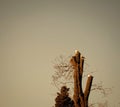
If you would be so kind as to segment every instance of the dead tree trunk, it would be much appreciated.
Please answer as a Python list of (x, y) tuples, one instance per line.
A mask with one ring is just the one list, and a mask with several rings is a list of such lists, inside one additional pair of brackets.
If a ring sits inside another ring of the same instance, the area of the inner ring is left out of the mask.
[(79, 51), (75, 51), (75, 56), (72, 57), (70, 62), (71, 62), (72, 65), (74, 70), (74, 96), (73, 94), (74, 103), (75, 107), (88, 107), (88, 100), (89, 96), (92, 83), (93, 77), (90, 75), (88, 75), (88, 77), (85, 90), (83, 93), (82, 84), (82, 79), (83, 71), (84, 61), (84, 57), (82, 57), (80, 52)]

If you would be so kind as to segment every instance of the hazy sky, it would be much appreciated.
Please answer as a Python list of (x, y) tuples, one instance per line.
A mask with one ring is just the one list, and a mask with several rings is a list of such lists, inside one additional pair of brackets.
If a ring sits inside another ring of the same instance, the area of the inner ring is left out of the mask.
[[(54, 93), (54, 88), (51, 84), (52, 80), (51, 79), (54, 70), (52, 61), (57, 57), (62, 54), (66, 56), (74, 55), (74, 50), (77, 49), (86, 57), (86, 63), (90, 64), (91, 70), (97, 70), (94, 76), (94, 82), (104, 81), (103, 82), (104, 87), (112, 87), (112, 94), (107, 98), (112, 107), (119, 107), (120, 105), (120, 86), (120, 46), (120, 1), (118, 0), (67, 0), (0, 0), (0, 107), (52, 107), (54, 104), (54, 99), (56, 95), (56, 90)], [(93, 99), (97, 99), (97, 95), (95, 95)]]

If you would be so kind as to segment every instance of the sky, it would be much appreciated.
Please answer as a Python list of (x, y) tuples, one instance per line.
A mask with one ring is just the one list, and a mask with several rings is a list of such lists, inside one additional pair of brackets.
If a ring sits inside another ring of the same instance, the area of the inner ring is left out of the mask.
[[(120, 58), (120, 1), (118, 0), (54, 0), (0, 0), (0, 107), (52, 107), (54, 104), (54, 99), (56, 96), (56, 91), (55, 87), (51, 84), (52, 80), (52, 76), (54, 73), (53, 62), (55, 58), (61, 55), (69, 56), (70, 55), (74, 55), (74, 50), (79, 50), (83, 56), (87, 57), (85, 61), (90, 67), (90, 71), (97, 71), (94, 75), (94, 82), (102, 81), (104, 87), (112, 88), (112, 92), (107, 98), (110, 107), (120, 107), (120, 82), (119, 84), (120, 78), (120, 62), (119, 64)], [(96, 94), (92, 99), (97, 99), (98, 97)]]

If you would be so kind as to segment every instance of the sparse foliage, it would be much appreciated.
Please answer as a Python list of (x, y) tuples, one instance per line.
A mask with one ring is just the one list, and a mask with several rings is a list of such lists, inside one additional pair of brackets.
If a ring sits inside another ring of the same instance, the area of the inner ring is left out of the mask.
[(74, 103), (72, 99), (69, 97), (69, 93), (68, 92), (69, 90), (70, 89), (65, 86), (63, 86), (62, 88), (61, 86), (60, 94), (58, 91), (57, 96), (55, 99), (55, 107), (74, 107)]
[(71, 57), (67, 57), (67, 58), (62, 55), (61, 56), (55, 59), (54, 64), (55, 72), (53, 76), (52, 75), (53, 83), (54, 84), (56, 88), (60, 89), (61, 87), (62, 86), (67, 85), (68, 86), (72, 84), (73, 84), (73, 69), (70, 63), (69, 64), (69, 60), (67, 60)]
[[(61, 56), (55, 59), (54, 64), (55, 72), (53, 76), (52, 75), (53, 83), (57, 89), (58, 87), (59, 91), (62, 86), (67, 86), (71, 88), (69, 89), (73, 89), (73, 82), (74, 84), (73, 79), (73, 67), (70, 63), (70, 61), (69, 61), (71, 56), (68, 57), (64, 57), (62, 54)], [(92, 91), (100, 91), (101, 93), (102, 94), (106, 96), (107, 95), (111, 92), (111, 89), (109, 88), (103, 88), (102, 82), (94, 84), (92, 84), (91, 92)], [(87, 70), (86, 69), (88, 66), (89, 65), (85, 63), (83, 78), (87, 76), (88, 74)], [(101, 103), (97, 103), (98, 107), (108, 107), (106, 106), (102, 106), (99, 104), (103, 104)], [(95, 104), (90, 104), (89, 107), (94, 107)], [(73, 94), (72, 91), (70, 92), (71, 96)], [(95, 72), (91, 72), (89, 73), (93, 73)], [(105, 105), (104, 103), (103, 105)]]

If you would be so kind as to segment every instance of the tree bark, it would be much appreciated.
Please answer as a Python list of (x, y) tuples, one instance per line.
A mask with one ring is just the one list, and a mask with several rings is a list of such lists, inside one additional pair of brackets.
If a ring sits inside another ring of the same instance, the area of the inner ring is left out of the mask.
[(84, 95), (85, 107), (88, 107), (88, 100), (91, 88), (92, 84), (93, 76), (89, 75), (88, 76), (86, 87), (84, 93)]
[(72, 57), (70, 63), (71, 61), (72, 66), (73, 64), (74, 74), (74, 96), (73, 94), (74, 103), (75, 107), (88, 107), (88, 99), (90, 92), (90, 91), (92, 84), (93, 77), (92, 76), (88, 76), (87, 84), (86, 85), (85, 91), (83, 94), (82, 83), (83, 68), (84, 66), (84, 57), (82, 57), (80, 52), (78, 50), (75, 55), (75, 56)]

